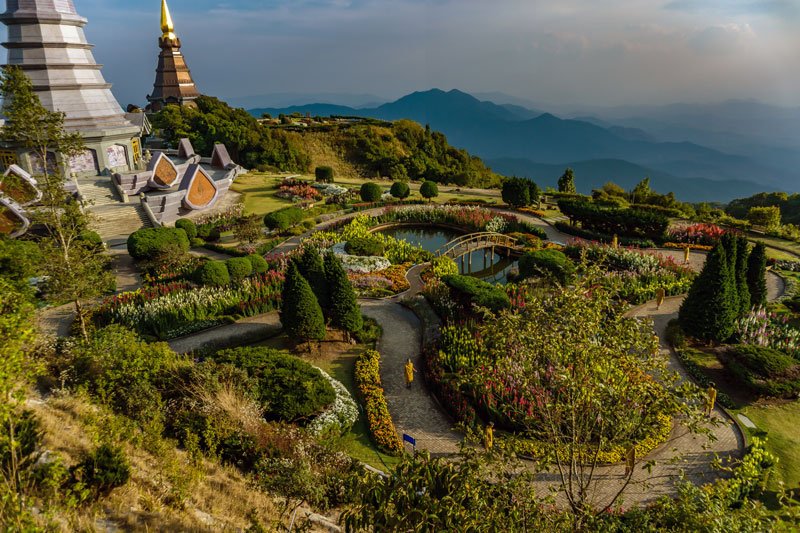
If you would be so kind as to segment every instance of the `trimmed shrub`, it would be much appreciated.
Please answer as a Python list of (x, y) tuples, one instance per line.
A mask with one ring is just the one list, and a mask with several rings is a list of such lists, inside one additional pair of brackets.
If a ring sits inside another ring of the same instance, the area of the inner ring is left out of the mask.
[(250, 263), (253, 273), (257, 274), (261, 274), (266, 272), (269, 270), (269, 266), (266, 260), (261, 255), (255, 254), (251, 254), (246, 258)]
[(348, 254), (359, 256), (384, 256), (384, 245), (380, 242), (374, 239), (367, 237), (362, 238), (354, 238), (347, 242), (346, 246), (346, 250)]
[(339, 259), (332, 253), (327, 253), (324, 264), (328, 290), (330, 291), (331, 318), (333, 325), (351, 334), (359, 332), (363, 326), (363, 320), (354, 289)]
[(198, 235), (198, 229), (194, 222), (189, 219), (184, 218), (178, 219), (175, 223), (175, 227), (179, 229), (183, 229), (187, 235), (190, 240), (196, 238)]
[(746, 279), (751, 300), (750, 302), (752, 306), (761, 306), (766, 305), (767, 299), (766, 270), (766, 265), (767, 261), (766, 254), (766, 246), (762, 243), (757, 243), (749, 256), (747, 268)]
[(580, 200), (563, 199), (558, 202), (559, 209), (573, 222), (580, 222), (582, 228), (605, 234), (662, 240), (669, 225), (669, 218), (663, 214), (650, 211), (644, 211), (631, 208), (626, 209), (618, 208), (604, 208), (588, 201)]
[(241, 257), (237, 258), (232, 258), (225, 261), (226, 266), (230, 276), (231, 281), (235, 282), (240, 281), (250, 276), (253, 272), (252, 264), (247, 257)]
[(282, 305), (280, 313), (280, 320), (288, 335), (302, 341), (323, 340), (326, 334), (325, 321), (321, 308), (308, 282), (300, 273), (295, 262), (290, 262), (282, 294)]
[(264, 220), (265, 226), (269, 229), (281, 231), (285, 231), (298, 224), (303, 220), (305, 214), (302, 209), (295, 207), (287, 207), (265, 215)]
[(529, 186), (530, 180), (516, 177), (505, 178), (502, 187), (502, 198), (505, 203), (513, 207), (522, 207), (530, 205), (533, 201), (538, 201), (538, 197), (534, 200), (531, 199), (531, 191)]
[[(607, 244), (613, 242), (613, 236), (606, 234), (571, 225), (565, 222), (557, 221), (553, 225), (555, 228), (564, 233), (588, 240), (600, 242)], [(649, 239), (635, 238), (620, 236), (618, 238), (619, 244), (623, 246), (643, 248), (653, 248), (657, 246), (654, 241)]]
[(360, 189), (360, 196), (362, 201), (367, 202), (374, 203), (380, 201), (383, 194), (383, 188), (379, 184), (371, 182), (367, 182), (362, 185)]
[(485, 307), (494, 312), (509, 308), (511, 305), (510, 298), (503, 288), (496, 286), (490, 284), (473, 277), (460, 275), (442, 277), (442, 279), (450, 288), (469, 299), (471, 303), (481, 307)]
[(405, 182), (399, 181), (395, 181), (390, 189), (390, 193), (394, 198), (403, 199), (410, 197), (410, 189), (409, 185)]
[(334, 183), (334, 171), (332, 167), (328, 166), (319, 166), (315, 168), (315, 177), (317, 182), (322, 183)]
[(427, 199), (431, 199), (439, 196), (438, 186), (435, 182), (431, 181), (426, 181), (422, 183), (420, 189), (420, 193), (423, 198)]
[(225, 261), (208, 261), (199, 267), (195, 274), (195, 279), (197, 283), (206, 286), (221, 286), (230, 284), (231, 279), (229, 271)]
[(753, 372), (765, 378), (774, 378), (783, 376), (790, 370), (798, 365), (798, 361), (791, 357), (779, 351), (770, 348), (750, 345), (738, 345), (731, 349), (733, 356), (740, 362)]
[(99, 248), (103, 247), (103, 241), (100, 235), (94, 231), (90, 230), (85, 230), (80, 232), (79, 236), (79, 240), (86, 244), (88, 246), (94, 248)]
[(682, 329), (689, 335), (702, 340), (720, 342), (726, 342), (735, 332), (735, 323), (738, 313), (738, 304), (733, 293), (735, 287), (725, 248), (722, 244), (718, 244), (710, 253), (702, 271), (693, 284), (679, 311), (679, 318)]
[(84, 458), (82, 462), (72, 469), (72, 475), (75, 480), (83, 482), (92, 491), (96, 498), (108, 495), (113, 489), (124, 485), (130, 480), (130, 466), (124, 452), (119, 448), (104, 444)]
[(213, 225), (209, 224), (205, 224), (197, 227), (197, 237), (207, 242), (216, 242), (220, 240), (221, 234), (219, 228)]
[(197, 238), (195, 238), (190, 240), (190, 244), (191, 248), (196, 248), (203, 247), (206, 243), (203, 239)]
[(324, 378), (318, 369), (296, 357), (266, 347), (243, 347), (218, 352), (210, 358), (219, 364), (228, 364), (245, 371), (257, 384), (257, 398), (266, 410), (265, 415), (268, 419), (292, 422), (300, 421), (305, 422), (320, 413), (335, 400), (335, 392), (329, 381)]
[(525, 253), (519, 260), (519, 268), (520, 278), (524, 279), (532, 277), (542, 277), (554, 280), (562, 285), (566, 285), (570, 281), (574, 274), (575, 268), (573, 262), (564, 253), (557, 250), (549, 249)]
[(295, 260), (300, 273), (308, 282), (324, 314), (327, 316), (330, 306), (330, 289), (327, 282), (323, 259), (319, 251), (314, 246), (306, 246), (301, 256)]
[(147, 228), (139, 230), (130, 235), (127, 241), (127, 248), (129, 253), (133, 258), (141, 260), (155, 260), (168, 255), (182, 255), (189, 251), (189, 240), (185, 231), (181, 229), (164, 227), (157, 228)]

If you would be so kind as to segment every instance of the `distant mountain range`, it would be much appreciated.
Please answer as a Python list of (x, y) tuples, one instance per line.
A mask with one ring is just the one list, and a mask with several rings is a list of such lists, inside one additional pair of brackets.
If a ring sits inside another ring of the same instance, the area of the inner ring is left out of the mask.
[[(745, 141), (753, 138), (745, 126), (750, 115), (741, 111), (725, 115), (724, 109), (676, 107), (645, 112), (637, 108), (607, 110), (610, 118), (597, 116), (597, 109), (568, 120), (514, 103), (499, 104), (480, 100), (464, 92), (432, 90), (408, 95), (396, 101), (369, 108), (324, 104), (252, 109), (253, 116), (298, 113), (325, 116), (336, 115), (368, 117), (386, 120), (411, 119), (446, 134), (450, 142), (483, 158), (498, 172), (529, 177), (545, 185), (553, 185), (566, 166), (574, 167), (579, 188), (586, 193), (610, 180), (628, 188), (648, 175), (654, 188), (662, 192), (673, 191), (681, 199), (693, 201), (726, 201), (764, 190), (800, 190), (800, 165), (791, 164), (795, 159), (800, 163), (800, 150), (766, 135), (770, 129), (758, 121), (759, 143)], [(739, 130), (717, 131), (716, 146), (728, 146), (731, 151), (706, 146), (688, 139), (714, 141), (715, 129), (702, 129), (702, 115), (708, 120), (712, 116), (723, 115), (725, 119), (714, 123)], [(786, 127), (773, 137), (791, 141), (791, 121), (784, 120)], [(627, 111), (645, 113), (645, 119), (624, 118)], [(782, 117), (769, 108), (770, 121)], [(695, 120), (693, 112), (701, 116)]]

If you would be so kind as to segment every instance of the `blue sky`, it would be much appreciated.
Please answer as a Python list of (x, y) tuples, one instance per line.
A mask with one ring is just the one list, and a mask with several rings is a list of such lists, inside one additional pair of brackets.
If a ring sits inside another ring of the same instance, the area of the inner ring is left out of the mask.
[[(784, 105), (800, 106), (800, 0), (227, 0), (169, 0), (170, 7), (185, 54), (201, 91), (225, 98), (274, 93), (358, 93), (390, 98), (432, 87), (480, 92), (499, 91), (542, 103), (585, 105), (651, 104), (681, 101), (704, 102), (747, 97)], [(90, 21), (86, 32), (121, 103), (141, 103), (152, 86), (158, 48), (160, 0), (74, 0), (77, 10)]]

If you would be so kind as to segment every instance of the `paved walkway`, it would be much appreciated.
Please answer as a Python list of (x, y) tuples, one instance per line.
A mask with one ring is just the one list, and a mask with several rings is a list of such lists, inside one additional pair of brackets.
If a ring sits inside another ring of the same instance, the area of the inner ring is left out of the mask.
[(278, 312), (273, 312), (243, 319), (231, 324), (224, 325), (179, 338), (168, 341), (169, 346), (176, 352), (180, 354), (185, 354), (207, 349), (222, 349), (233, 346), (238, 346), (246, 344), (254, 344), (273, 337), (282, 331), (282, 326), (280, 322)]

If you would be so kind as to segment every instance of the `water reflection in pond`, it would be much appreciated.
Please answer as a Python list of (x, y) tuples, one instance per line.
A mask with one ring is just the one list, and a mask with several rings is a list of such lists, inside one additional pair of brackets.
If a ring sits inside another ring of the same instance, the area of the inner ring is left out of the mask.
[[(516, 266), (516, 260), (508, 258), (503, 255), (496, 253), (492, 254), (489, 249), (475, 251), (456, 260), (460, 273), (473, 276), (491, 283), (505, 284), (507, 280), (507, 274)], [(383, 230), (380, 233), (420, 246), (427, 251), (434, 253), (448, 243), (463, 234), (456, 231), (444, 228), (428, 227), (400, 227)]]

